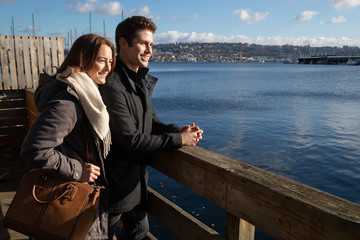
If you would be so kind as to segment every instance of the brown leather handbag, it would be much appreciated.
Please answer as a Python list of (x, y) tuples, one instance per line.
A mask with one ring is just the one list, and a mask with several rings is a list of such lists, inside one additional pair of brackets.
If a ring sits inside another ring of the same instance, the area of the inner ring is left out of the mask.
[(39, 240), (66, 240), (64, 239), (79, 240), (84, 239), (95, 217), (99, 202), (100, 187), (79, 182), (66, 180), (45, 174), (42, 170), (34, 169), (29, 171), (24, 175), (19, 188), (3, 220), (3, 225), (14, 230)]

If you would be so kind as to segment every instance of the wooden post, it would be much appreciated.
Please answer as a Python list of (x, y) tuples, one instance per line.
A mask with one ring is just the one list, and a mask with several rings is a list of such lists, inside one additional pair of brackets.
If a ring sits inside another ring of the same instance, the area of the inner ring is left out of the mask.
[(239, 218), (235, 216), (228, 212), (227, 211), (226, 226), (226, 240), (254, 240), (255, 232), (255, 227), (251, 224), (242, 219)]

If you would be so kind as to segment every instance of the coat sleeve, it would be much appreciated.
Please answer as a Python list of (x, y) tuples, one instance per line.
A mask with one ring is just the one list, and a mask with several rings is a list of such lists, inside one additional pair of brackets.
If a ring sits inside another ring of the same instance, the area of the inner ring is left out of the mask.
[(137, 129), (137, 124), (135, 119), (129, 109), (128, 102), (125, 95), (127, 95), (120, 88), (115, 86), (115, 84), (109, 84), (101, 87), (100, 91), (102, 95), (105, 104), (106, 104), (110, 117), (110, 123), (113, 141), (119, 144), (123, 151), (136, 155), (153, 154), (158, 153), (175, 148), (180, 148), (182, 145), (181, 137), (179, 133), (173, 132), (168, 133), (164, 132), (161, 134), (145, 134)]
[(153, 107), (153, 111), (152, 130), (152, 134), (158, 135), (166, 133), (179, 133), (180, 128), (178, 125), (174, 124), (167, 124), (161, 121), (155, 112), (154, 108)]
[(21, 153), (22, 157), (31, 165), (35, 167), (40, 168), (52, 175), (54, 175), (68, 179), (75, 180), (79, 180), (82, 173), (82, 165), (79, 160), (68, 157), (56, 149), (56, 147), (62, 144), (65, 138), (73, 129), (78, 119), (78, 114), (80, 110), (80, 107), (70, 96), (69, 99), (54, 100), (50, 101), (46, 107), (37, 118), (27, 134), (23, 143)]

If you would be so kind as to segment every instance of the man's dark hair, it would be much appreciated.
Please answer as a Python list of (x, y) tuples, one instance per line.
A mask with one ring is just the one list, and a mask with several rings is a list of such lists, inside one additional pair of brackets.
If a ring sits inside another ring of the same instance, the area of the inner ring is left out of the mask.
[(132, 46), (132, 42), (133, 40), (136, 36), (139, 30), (145, 30), (143, 29), (150, 30), (154, 34), (157, 28), (155, 24), (151, 19), (141, 16), (132, 16), (119, 23), (116, 29), (115, 35), (115, 39), (117, 52), (119, 54), (120, 50), (119, 41), (120, 38), (124, 38), (127, 42), (129, 46)]

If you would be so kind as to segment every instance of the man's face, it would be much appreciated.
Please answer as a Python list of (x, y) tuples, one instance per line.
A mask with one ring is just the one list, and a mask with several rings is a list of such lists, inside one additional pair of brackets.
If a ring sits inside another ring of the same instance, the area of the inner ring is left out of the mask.
[(121, 45), (120, 56), (121, 60), (127, 65), (127, 67), (136, 72), (137, 72), (140, 67), (148, 67), (148, 62), (152, 54), (153, 39), (153, 35), (152, 31), (148, 30), (140, 30), (135, 38), (133, 39), (131, 48), (127, 43), (126, 40), (120, 37), (120, 47)]

